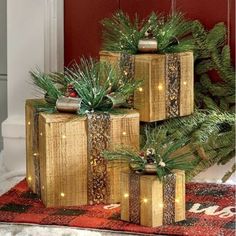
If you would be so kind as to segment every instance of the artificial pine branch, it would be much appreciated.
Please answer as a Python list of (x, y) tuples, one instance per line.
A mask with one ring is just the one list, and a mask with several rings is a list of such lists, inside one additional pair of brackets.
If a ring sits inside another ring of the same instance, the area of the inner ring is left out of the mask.
[(121, 105), (125, 103), (128, 98), (132, 95), (135, 89), (140, 86), (141, 82), (129, 79), (117, 68), (108, 63), (96, 61), (91, 59), (87, 60), (82, 58), (80, 65), (76, 65), (76, 67), (69, 69), (67, 68), (65, 75), (69, 83), (73, 84), (74, 88), (82, 100), (82, 112), (95, 110), (96, 111), (108, 111), (116, 105)]
[(226, 173), (223, 177), (222, 179), (223, 183), (227, 181), (236, 171), (236, 164), (234, 164), (231, 168), (231, 170)]
[[(225, 44), (226, 38), (226, 26), (222, 23), (216, 24), (214, 28), (208, 32), (204, 29), (203, 25), (199, 22), (194, 24), (193, 31), (193, 36), (198, 49), (196, 51), (197, 59), (195, 63), (195, 71), (199, 79), (199, 82), (196, 82), (195, 91), (195, 99), (198, 106), (202, 108), (215, 109), (217, 108), (222, 111), (234, 112), (235, 106), (235, 70), (231, 63), (230, 52), (229, 46)], [(216, 82), (212, 82), (212, 81), (208, 72), (212, 71), (216, 71), (220, 77), (221, 81)]]
[[(219, 111), (201, 110), (196, 110), (193, 115), (186, 117), (176, 118), (165, 121), (162, 125), (158, 125), (154, 128), (152, 124), (146, 131), (144, 137), (146, 137), (144, 141), (144, 147), (148, 146), (156, 141), (157, 145), (167, 143), (169, 139), (177, 142), (182, 139), (186, 139), (189, 140), (185, 143), (193, 153), (192, 157), (194, 161), (195, 168), (190, 172), (186, 173), (187, 177), (189, 180), (205, 169), (217, 163), (224, 163), (230, 161), (234, 156), (235, 148), (234, 144), (235, 140), (234, 136), (235, 132), (234, 122), (235, 124), (235, 116), (227, 112), (223, 113)], [(203, 150), (200, 153), (199, 150)]]
[(52, 80), (52, 78), (51, 74), (47, 74), (43, 73), (38, 70), (36, 71), (32, 71), (30, 72), (33, 80), (34, 85), (41, 89), (44, 94), (47, 95), (48, 99), (48, 102), (49, 100), (51, 104), (55, 105), (55, 104), (57, 100), (62, 94), (60, 90), (57, 87)]
[(79, 110), (79, 114), (84, 114), (90, 111), (104, 111), (108, 112), (112, 111), (114, 107), (119, 107), (125, 104), (130, 96), (133, 95), (135, 89), (140, 86), (141, 82), (142, 81), (132, 80), (125, 75), (117, 68), (108, 63), (96, 61), (97, 60), (81, 58), (81, 64), (75, 64), (70, 68), (66, 68), (64, 73), (52, 73), (48, 74), (37, 71), (31, 73), (34, 84), (40, 88), (44, 93), (46, 101), (50, 104), (41, 105), (41, 110), (52, 112), (57, 100), (61, 96), (70, 96), (67, 94), (68, 86), (76, 92), (76, 96), (78, 96), (82, 99), (81, 105), (81, 109)]
[(180, 52), (192, 50), (195, 48), (195, 44), (192, 38), (191, 33), (193, 22), (185, 19), (182, 13), (178, 12), (165, 17), (161, 14), (151, 13), (149, 17), (148, 17), (142, 21), (136, 16), (134, 21), (131, 20), (128, 15), (122, 12), (123, 11), (119, 11), (110, 18), (107, 18), (102, 21), (103, 29), (103, 49), (110, 51), (123, 52), (127, 53), (134, 54), (138, 53), (138, 46), (139, 40), (145, 38), (147, 31), (151, 31), (152, 36), (157, 39), (158, 45), (158, 52), (161, 53)]
[(171, 155), (181, 148), (186, 144), (187, 140), (183, 139), (176, 141), (170, 140), (167, 142), (162, 141), (162, 142), (158, 144), (154, 138), (153, 142), (147, 142), (144, 149), (139, 152), (124, 147), (116, 150), (107, 150), (103, 151), (102, 155), (109, 161), (120, 160), (127, 161), (130, 165), (131, 169), (135, 171), (145, 172), (145, 168), (146, 164), (149, 164), (150, 153), (153, 164), (156, 168), (156, 173), (158, 178), (162, 181), (163, 177), (171, 173), (171, 171), (176, 169), (183, 170), (187, 171), (193, 168), (193, 161), (190, 157), (192, 153), (188, 152), (180, 153), (173, 158)]

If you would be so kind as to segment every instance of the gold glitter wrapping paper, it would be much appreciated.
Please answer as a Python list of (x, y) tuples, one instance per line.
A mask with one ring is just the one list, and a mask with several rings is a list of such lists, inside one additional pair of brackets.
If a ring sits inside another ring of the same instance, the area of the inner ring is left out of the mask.
[(192, 114), (194, 110), (194, 69), (193, 52), (187, 52), (172, 54), (148, 54), (126, 55), (122, 53), (117, 53), (105, 51), (100, 51), (100, 61), (107, 61), (114, 65), (117, 64), (130, 79), (133, 75), (134, 80), (143, 80), (143, 85), (134, 93), (134, 107), (140, 111), (140, 120), (146, 122), (150, 122), (164, 120), (173, 117), (184, 116)]
[(109, 191), (107, 171), (107, 161), (101, 156), (101, 152), (109, 148), (111, 123), (110, 116), (109, 114), (101, 113), (102, 114), (94, 113), (87, 114), (88, 124), (88, 174), (87, 172), (88, 178), (88, 198), (89, 204), (107, 203), (109, 198)]
[[(121, 177), (122, 186), (121, 189), (122, 198), (121, 203), (121, 220), (128, 221), (134, 223), (139, 223), (144, 226), (155, 227), (160, 226), (166, 224), (171, 224), (175, 222), (181, 221), (185, 219), (185, 176), (184, 171), (175, 170), (173, 174), (169, 175), (165, 178), (164, 182), (159, 181), (155, 175), (140, 175), (136, 174), (135, 180), (131, 180), (135, 174), (131, 174), (127, 172), (122, 172)], [(137, 183), (137, 177), (140, 184), (132, 184), (136, 181)], [(139, 210), (139, 216), (136, 215)], [(135, 213), (136, 218), (133, 217)], [(139, 196), (136, 195), (139, 193)]]
[[(88, 191), (88, 163), (91, 161), (88, 149), (88, 121), (86, 116), (82, 117), (73, 114), (63, 113), (48, 114), (44, 113), (39, 113), (39, 129), (37, 133), (39, 141), (37, 148), (37, 157), (40, 164), (40, 179), (41, 183), (40, 188), (41, 196), (42, 200), (47, 207), (76, 206), (89, 204)], [(123, 145), (139, 148), (139, 113), (134, 110), (126, 110), (116, 115), (110, 114), (110, 129), (109, 148), (113, 149), (118, 146)], [(106, 167), (107, 183), (105, 187), (102, 191), (104, 195), (101, 199), (99, 193), (98, 195), (100, 200), (93, 201), (92, 204), (101, 203), (115, 203), (120, 202), (120, 172), (128, 169), (127, 163), (116, 161), (118, 162), (107, 163)], [(33, 145), (33, 134), (34, 120), (32, 114), (32, 103), (27, 100), (26, 113), (27, 135), (26, 139), (27, 153), (27, 178), (29, 185), (35, 192), (36, 174), (38, 175), (34, 167), (34, 153), (32, 149)], [(102, 158), (97, 161), (103, 164), (97, 166), (97, 173), (102, 172), (105, 165)], [(96, 159), (92, 164), (98, 164)], [(104, 191), (109, 192), (107, 196)], [(97, 182), (96, 176), (94, 176)]]

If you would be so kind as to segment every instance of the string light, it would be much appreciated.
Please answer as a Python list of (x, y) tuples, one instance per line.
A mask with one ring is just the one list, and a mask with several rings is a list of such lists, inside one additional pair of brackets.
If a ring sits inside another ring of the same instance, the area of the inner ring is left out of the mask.
[(148, 201), (147, 197), (146, 199), (145, 197), (143, 200), (144, 203), (147, 203)]
[(29, 125), (32, 123), (29, 121), (28, 124)]
[(128, 198), (129, 196), (128, 192), (127, 194), (126, 192), (124, 195), (125, 198)]
[(188, 83), (185, 81), (182, 83), (185, 85)]
[(65, 193), (61, 192), (63, 193), (60, 193), (61, 198), (62, 197), (65, 197)]
[(140, 87), (138, 88), (139, 92), (142, 92), (144, 90), (142, 89), (144, 88)]
[(66, 135), (62, 135), (62, 138), (65, 139), (66, 137)]
[(125, 131), (121, 133), (123, 134), (121, 135), (126, 136), (127, 133)]
[(178, 203), (181, 201), (179, 199), (175, 199), (175, 202)]
[(125, 70), (124, 73), (127, 77), (128, 73), (127, 70), (126, 72)]
[(31, 181), (32, 179), (30, 175), (28, 178), (28, 181)]
[(163, 204), (161, 202), (159, 205), (160, 208), (163, 208)]
[(160, 84), (158, 87), (158, 90), (162, 90), (163, 88), (164, 87)]
[(44, 188), (46, 187), (42, 186), (42, 190), (46, 189)]
[(34, 153), (33, 156), (36, 156), (34, 157), (38, 156), (38, 153)]
[(40, 136), (44, 135), (42, 134), (44, 133), (40, 132)]

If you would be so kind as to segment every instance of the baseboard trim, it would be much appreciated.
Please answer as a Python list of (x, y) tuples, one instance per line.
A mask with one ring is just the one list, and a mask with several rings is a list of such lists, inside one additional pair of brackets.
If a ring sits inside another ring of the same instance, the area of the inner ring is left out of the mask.
[(23, 115), (22, 116), (16, 115), (18, 116), (11, 116), (6, 119), (2, 124), (2, 133), (3, 139), (6, 138), (25, 138), (25, 119)]

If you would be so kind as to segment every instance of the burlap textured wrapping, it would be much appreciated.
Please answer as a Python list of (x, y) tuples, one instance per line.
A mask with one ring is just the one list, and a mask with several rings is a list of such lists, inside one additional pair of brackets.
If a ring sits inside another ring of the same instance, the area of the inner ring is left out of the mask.
[(167, 87), (166, 93), (167, 91), (166, 98), (166, 112), (167, 118), (170, 118), (179, 116), (180, 112), (180, 80), (181, 76), (180, 65), (180, 59), (179, 54), (166, 54), (166, 89)]
[(130, 173), (129, 184), (129, 214), (130, 222), (137, 224), (141, 223), (140, 222), (140, 177), (138, 174), (134, 173)]
[(171, 224), (175, 222), (175, 192), (176, 178), (175, 174), (172, 174), (165, 176), (163, 182), (163, 200), (164, 204), (163, 205), (164, 209), (163, 210), (163, 224)]
[(89, 204), (95, 204), (106, 203), (108, 199), (109, 195), (107, 167), (107, 161), (101, 156), (101, 152), (109, 147), (110, 135), (110, 115), (106, 113), (87, 113), (88, 123), (88, 153), (89, 157), (88, 158), (88, 198)]
[(32, 130), (33, 140), (33, 148), (32, 146), (33, 152), (33, 162), (35, 174), (35, 191), (40, 197), (41, 195), (41, 190), (40, 173), (40, 158), (38, 154), (38, 150), (39, 136), (39, 130), (38, 123), (39, 113), (36, 108), (35, 108), (33, 116), (34, 118), (34, 125)]

